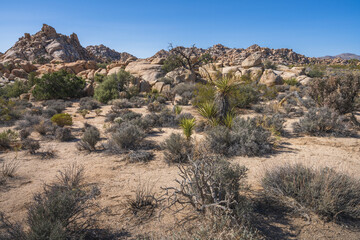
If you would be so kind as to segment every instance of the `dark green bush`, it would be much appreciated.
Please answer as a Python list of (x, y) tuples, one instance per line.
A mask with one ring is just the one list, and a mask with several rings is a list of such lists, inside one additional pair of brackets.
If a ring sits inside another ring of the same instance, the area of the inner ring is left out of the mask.
[(320, 69), (316, 67), (314, 67), (310, 68), (307, 72), (306, 75), (312, 78), (320, 78), (324, 76), (324, 71), (323, 73)]
[(309, 208), (318, 214), (329, 220), (336, 220), (347, 219), (360, 220), (360, 182), (356, 179), (328, 168), (322, 168), (315, 170), (304, 166), (300, 164), (288, 165), (276, 168), (271, 170), (267, 170), (262, 181), (262, 185), (268, 195), (278, 200), (284, 197), (291, 197), (302, 205)]
[(51, 118), (51, 120), (52, 122), (61, 127), (67, 126), (71, 126), (72, 124), (72, 118), (69, 114), (65, 113), (60, 113), (55, 115)]
[(106, 103), (111, 100), (119, 98), (119, 92), (125, 91), (130, 82), (135, 78), (129, 73), (124, 70), (120, 70), (117, 74), (113, 74), (109, 76), (107, 76), (101, 84), (95, 89), (94, 98), (98, 100), (98, 101), (102, 103)]
[(0, 89), (0, 96), (2, 96), (6, 98), (16, 98), (20, 96), (20, 95), (29, 91), (30, 89), (30, 87), (26, 83), (22, 81), (17, 80), (12, 84), (8, 84)]
[(176, 69), (177, 68), (182, 66), (181, 59), (181, 58), (175, 55), (170, 55), (170, 56), (166, 58), (162, 67), (162, 70), (167, 73), (172, 71)]
[(259, 99), (259, 93), (255, 87), (254, 87), (250, 84), (247, 84), (243, 85), (239, 85), (237, 88), (234, 92), (231, 99), (231, 105), (234, 106), (241, 108), (249, 108), (252, 103), (256, 103)]
[(25, 113), (25, 109), (30, 106), (23, 105), (21, 101), (16, 101), (16, 102), (9, 100), (3, 99), (5, 98), (0, 97), (0, 125), (7, 122), (14, 120), (20, 119), (23, 115)]
[(249, 119), (235, 118), (233, 121), (232, 128), (230, 129), (224, 126), (217, 126), (207, 131), (207, 141), (210, 149), (216, 153), (228, 156), (240, 155), (241, 156), (256, 156), (272, 152), (272, 142), (271, 133), (258, 124), (255, 119)]
[(83, 94), (82, 91), (85, 86), (85, 82), (82, 78), (75, 76), (77, 75), (67, 73), (64, 69), (62, 71), (46, 74), (41, 77), (36, 79), (36, 85), (32, 93), (34, 97), (38, 100), (54, 99), (75, 98), (79, 97)]

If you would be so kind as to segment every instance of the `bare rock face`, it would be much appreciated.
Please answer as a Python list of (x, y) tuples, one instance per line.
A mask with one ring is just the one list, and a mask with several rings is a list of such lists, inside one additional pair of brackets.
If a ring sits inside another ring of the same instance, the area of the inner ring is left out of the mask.
[(4, 55), (0, 57), (2, 60), (15, 59), (20, 59), (34, 62), (39, 63), (44, 63), (49, 62), (54, 59), (59, 60), (66, 62), (73, 62), (79, 60), (91, 60), (95, 58), (89, 54), (86, 49), (82, 47), (76, 34), (74, 33), (69, 36), (58, 34), (54, 28), (48, 25), (44, 24), (41, 30), (35, 34), (31, 35), (27, 33), (17, 41), (13, 47), (6, 51)]
[(280, 75), (282, 73), (279, 71), (275, 71), (271, 69), (266, 69), (260, 79), (260, 83), (268, 86), (281, 85), (283, 82), (283, 80)]
[(118, 61), (125, 62), (129, 59), (131, 58), (135, 58), (136, 60), (136, 57), (126, 52), (121, 52), (121, 53), (107, 47), (101, 44), (102, 45), (91, 45), (85, 48), (91, 55), (95, 56), (98, 60), (103, 62)]
[(248, 57), (242, 62), (242, 67), (247, 68), (255, 67), (261, 65), (262, 63), (261, 57), (262, 57), (260, 52), (256, 52), (252, 54)]

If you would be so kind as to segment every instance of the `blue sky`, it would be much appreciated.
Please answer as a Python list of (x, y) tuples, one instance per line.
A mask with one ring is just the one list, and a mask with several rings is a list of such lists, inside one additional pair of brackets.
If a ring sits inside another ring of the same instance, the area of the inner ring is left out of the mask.
[(102, 44), (121, 52), (126, 51), (138, 57), (149, 57), (159, 50), (167, 48), (169, 43), (187, 46), (194, 44), (199, 47), (206, 48), (218, 43), (230, 47), (245, 48), (253, 44), (273, 48), (291, 48), (297, 52), (311, 57), (315, 56), (334, 55), (347, 52), (360, 54), (360, 0), (314, 0), (310, 1), (274, 0), (224, 0), (220, 1), (206, 0), (143, 0), (95, 1), (91, 0), (33, 1), (18, 1), (1, 1), (0, 22), (0, 52), (4, 52), (9, 48), (26, 32), (33, 34), (40, 30), (43, 23), (53, 26), (60, 33), (68, 35), (75, 32), (83, 46)]

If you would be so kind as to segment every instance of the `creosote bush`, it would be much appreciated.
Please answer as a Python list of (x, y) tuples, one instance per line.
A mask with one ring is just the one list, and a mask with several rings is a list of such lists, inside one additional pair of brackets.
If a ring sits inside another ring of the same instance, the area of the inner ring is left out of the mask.
[(164, 150), (164, 157), (165, 161), (169, 164), (178, 163), (184, 163), (188, 162), (189, 156), (191, 156), (193, 149), (193, 145), (191, 141), (189, 141), (180, 134), (177, 134), (173, 133), (163, 142), (162, 147)]
[(72, 124), (72, 118), (69, 114), (65, 113), (62, 113), (54, 115), (51, 119), (52, 122), (61, 127), (67, 126), (71, 126)]
[(344, 174), (329, 168), (312, 169), (300, 164), (294, 165), (287, 165), (275, 168), (271, 170), (267, 170), (262, 180), (262, 184), (268, 196), (280, 200), (284, 197), (288, 197), (292, 198), (302, 205), (309, 208), (321, 216), (329, 220), (340, 220), (345, 219), (360, 220), (360, 181)]
[(111, 134), (111, 137), (107, 145), (108, 151), (112, 152), (113, 153), (121, 153), (127, 150), (132, 150), (137, 148), (145, 136), (145, 134), (143, 130), (139, 127), (130, 123), (125, 122), (121, 124), (120, 124), (118, 128)]
[(293, 124), (294, 132), (297, 133), (301, 133), (313, 136), (330, 136), (328, 135), (337, 136), (349, 136), (354, 134), (350, 129), (348, 125), (344, 120), (344, 117), (339, 115), (338, 113), (326, 107), (321, 108), (312, 108), (305, 114), (303, 118)]

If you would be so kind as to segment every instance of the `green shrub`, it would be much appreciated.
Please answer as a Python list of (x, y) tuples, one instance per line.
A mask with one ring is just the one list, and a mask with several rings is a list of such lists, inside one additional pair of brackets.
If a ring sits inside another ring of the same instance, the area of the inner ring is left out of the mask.
[(360, 220), (360, 182), (356, 179), (328, 168), (322, 168), (315, 170), (304, 166), (300, 164), (288, 165), (276, 168), (271, 170), (267, 170), (262, 180), (262, 185), (268, 195), (278, 200), (284, 197), (288, 197), (292, 198), (302, 205), (309, 208), (329, 220), (336, 220), (347, 219)]
[(0, 134), (0, 150), (2, 150), (11, 149), (12, 145), (16, 140), (18, 138), (18, 134), (15, 132), (9, 129), (8, 130), (2, 131)]
[(175, 55), (170, 55), (170, 56), (166, 58), (162, 67), (162, 70), (167, 73), (172, 71), (176, 69), (177, 68), (182, 66), (181, 58)]
[(105, 77), (104, 81), (95, 89), (94, 98), (98, 100), (98, 101), (102, 103), (106, 103), (111, 100), (119, 98), (119, 92), (125, 91), (128, 84), (132, 81), (134, 77), (129, 73), (124, 70), (120, 70), (117, 74), (113, 74), (109, 76)]
[(187, 140), (190, 140), (192, 133), (193, 135), (193, 130), (195, 126), (195, 118), (185, 118), (180, 121), (180, 126), (183, 130), (183, 132)]
[(256, 103), (259, 99), (259, 93), (255, 87), (254, 87), (250, 84), (247, 84), (243, 85), (239, 85), (236, 90), (235, 90), (231, 99), (231, 105), (234, 106), (241, 108), (249, 108), (252, 103)]
[(192, 154), (193, 144), (182, 136), (181, 134), (176, 134), (172, 133), (163, 143), (162, 146), (165, 151), (164, 152), (164, 157), (165, 161), (169, 164), (178, 163), (184, 163), (188, 162), (189, 158)]
[(0, 96), (2, 96), (8, 98), (16, 98), (20, 96), (22, 94), (28, 92), (30, 88), (26, 83), (22, 81), (17, 80), (12, 84), (8, 84), (0, 89)]
[(77, 75), (67, 73), (65, 70), (60, 70), (62, 71), (46, 74), (45, 74), (40, 78), (36, 78), (36, 85), (33, 91), (33, 95), (37, 100), (56, 99), (71, 98), (75, 98), (79, 97), (83, 94), (82, 91), (85, 86), (85, 82), (82, 78), (75, 76)]
[(67, 113), (58, 113), (60, 114), (55, 114), (51, 119), (52, 122), (61, 127), (67, 126), (71, 126), (73, 124), (72, 119), (72, 117)]
[(296, 78), (292, 78), (290, 79), (284, 80), (284, 83), (291, 86), (297, 86), (298, 84), (298, 80), (297, 82)]
[(308, 76), (312, 78), (320, 78), (324, 76), (324, 74), (320, 69), (316, 67), (312, 67), (306, 74)]
[(193, 105), (198, 106), (207, 102), (213, 102), (215, 99), (215, 87), (209, 84), (201, 84), (199, 83), (195, 85), (194, 96), (195, 96), (193, 100)]
[(277, 65), (273, 62), (269, 60), (267, 60), (263, 62), (264, 68), (267, 69), (272, 69), (276, 70), (277, 69)]
[(21, 101), (16, 101), (16, 102), (9, 100), (3, 99), (5, 98), (0, 97), (0, 124), (3, 123), (14, 120), (20, 119), (23, 115), (27, 106), (24, 106)]

